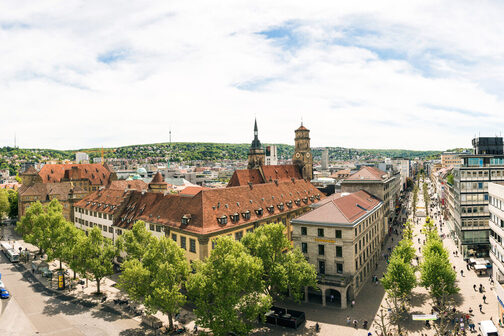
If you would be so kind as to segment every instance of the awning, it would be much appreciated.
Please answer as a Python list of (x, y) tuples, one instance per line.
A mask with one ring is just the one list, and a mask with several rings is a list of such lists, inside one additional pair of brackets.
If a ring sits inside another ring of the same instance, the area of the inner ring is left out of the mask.
[(476, 264), (475, 266), (474, 264), (474, 269), (477, 270), (485, 270), (487, 269), (486, 265)]

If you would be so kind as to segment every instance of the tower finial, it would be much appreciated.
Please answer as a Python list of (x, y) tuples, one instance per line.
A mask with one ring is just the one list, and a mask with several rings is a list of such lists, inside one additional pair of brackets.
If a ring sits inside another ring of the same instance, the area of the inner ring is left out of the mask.
[(301, 126), (303, 126), (303, 117), (301, 115)]

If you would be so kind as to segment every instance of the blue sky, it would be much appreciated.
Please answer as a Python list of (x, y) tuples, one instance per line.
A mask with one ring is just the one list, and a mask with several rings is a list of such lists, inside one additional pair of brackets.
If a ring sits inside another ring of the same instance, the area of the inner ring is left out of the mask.
[(311, 131), (312, 145), (363, 148), (443, 149), (469, 146), (474, 134), (493, 136), (500, 133), (504, 125), (504, 46), (501, 42), (504, 31), (504, 4), (497, 1), (354, 1), (350, 2), (281, 0), (275, 1), (168, 1), (158, 0), (118, 2), (68, 0), (64, 2), (22, 0), (5, 4), (0, 17), (0, 116), (4, 127), (0, 135), (0, 146), (12, 145), (15, 132), (21, 147), (72, 148), (105, 147), (168, 141), (168, 129), (172, 130), (172, 141), (249, 143), (252, 139), (253, 119), (257, 117), (261, 142), (293, 144), (294, 130), (302, 120)]

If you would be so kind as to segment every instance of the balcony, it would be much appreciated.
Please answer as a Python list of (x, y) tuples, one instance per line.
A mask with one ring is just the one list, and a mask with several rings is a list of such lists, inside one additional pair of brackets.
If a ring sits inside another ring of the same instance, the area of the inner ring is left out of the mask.
[(328, 274), (322, 275), (319, 274), (317, 277), (317, 282), (320, 284), (332, 286), (343, 287), (345, 287), (353, 281), (353, 276), (348, 274), (336, 275), (332, 275)]

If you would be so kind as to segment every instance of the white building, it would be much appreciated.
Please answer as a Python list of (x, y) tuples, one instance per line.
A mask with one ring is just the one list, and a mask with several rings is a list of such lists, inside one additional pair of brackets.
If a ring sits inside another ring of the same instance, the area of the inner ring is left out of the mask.
[(75, 161), (77, 164), (84, 163), (89, 163), (89, 157), (87, 153), (83, 152), (77, 152), (75, 155)]
[(266, 150), (265, 163), (267, 165), (278, 165), (277, 147), (273, 145), (269, 146), (266, 146)]

